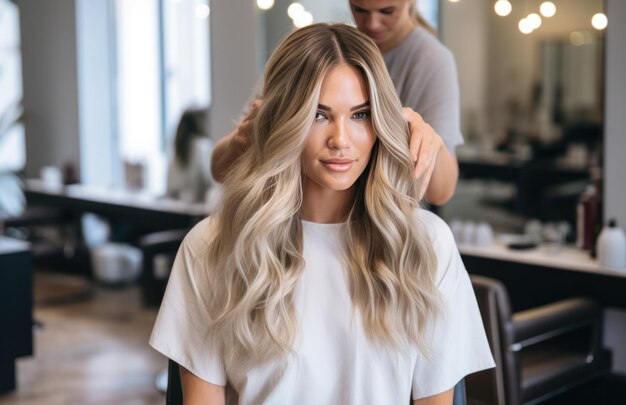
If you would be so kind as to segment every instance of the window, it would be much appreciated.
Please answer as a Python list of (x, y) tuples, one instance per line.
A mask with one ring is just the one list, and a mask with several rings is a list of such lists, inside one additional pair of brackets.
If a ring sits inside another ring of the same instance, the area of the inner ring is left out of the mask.
[(81, 164), (83, 181), (92, 184), (122, 186), (129, 184), (126, 168), (143, 166), (142, 184), (151, 193), (160, 194), (165, 190), (165, 176), (167, 160), (174, 132), (181, 114), (188, 107), (208, 107), (210, 98), (208, 2), (204, 0), (114, 0), (110, 2), (93, 2), (89, 0), (78, 0), (77, 19), (79, 50), (81, 145)]
[(22, 125), (11, 125), (20, 116), (22, 93), (21, 60), (19, 30), (19, 15), (17, 6), (13, 2), (6, 0), (0, 0), (0, 90), (0, 138), (0, 173), (6, 171), (19, 171), (25, 166), (25, 150), (24, 129)]

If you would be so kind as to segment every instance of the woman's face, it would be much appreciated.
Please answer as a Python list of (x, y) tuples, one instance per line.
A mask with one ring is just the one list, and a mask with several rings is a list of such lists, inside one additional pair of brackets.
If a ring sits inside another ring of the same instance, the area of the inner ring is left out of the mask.
[(412, 0), (349, 0), (352, 13), (356, 24), (359, 30), (367, 35), (375, 42), (382, 52), (386, 52), (401, 42), (413, 28), (414, 24), (409, 12), (410, 7)]
[(313, 124), (309, 132), (301, 159), (304, 175), (304, 192), (327, 191), (343, 192), (351, 188), (366, 168), (376, 139), (370, 116), (369, 93), (364, 79), (361, 73), (351, 66), (343, 64), (328, 72), (322, 84), (319, 102)]

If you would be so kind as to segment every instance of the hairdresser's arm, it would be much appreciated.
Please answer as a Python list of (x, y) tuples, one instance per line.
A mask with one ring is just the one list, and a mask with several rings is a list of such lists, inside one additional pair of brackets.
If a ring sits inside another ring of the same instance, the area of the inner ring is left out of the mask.
[(429, 124), (425, 122), (420, 115), (409, 108), (403, 108), (405, 118), (409, 124), (411, 134), (410, 145), (411, 154), (416, 163), (414, 171), (414, 177), (421, 180), (420, 198), (425, 196), (431, 204), (441, 205), (449, 201), (455, 190), (458, 179), (458, 163), (456, 157), (449, 152), (442, 139)]
[(260, 105), (261, 101), (257, 99), (251, 105), (250, 110), (233, 131), (215, 144), (211, 159), (211, 173), (214, 179), (219, 183), (223, 183), (231, 168), (234, 163), (245, 151), (248, 147), (249, 136), (252, 129), (253, 120)]
[(451, 405), (453, 402), (453, 397), (454, 389), (449, 390), (442, 393), (427, 397), (416, 400), (413, 401), (413, 405)]
[(209, 383), (199, 378), (183, 367), (179, 365), (181, 381), (183, 392), (184, 405), (206, 405), (225, 405), (225, 387)]

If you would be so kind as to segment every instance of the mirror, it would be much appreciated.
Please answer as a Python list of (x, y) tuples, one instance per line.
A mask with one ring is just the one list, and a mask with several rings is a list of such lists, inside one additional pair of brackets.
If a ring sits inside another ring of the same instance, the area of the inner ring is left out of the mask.
[(596, 180), (601, 164), (603, 113), (603, 31), (592, 27), (592, 16), (604, 10), (603, 0), (581, 0), (553, 1), (557, 13), (550, 17), (541, 16), (541, 26), (526, 34), (520, 32), (520, 20), (532, 13), (540, 14), (541, 1), (511, 1), (512, 11), (505, 17), (495, 14), (494, 1), (478, 0), (463, 0), (458, 2), (440, 1), (440, 39), (453, 53), (457, 63), (461, 96), (462, 127), (466, 142), (457, 152), (460, 164), (461, 178), (455, 198), (440, 211), (445, 219), (484, 220), (505, 231), (519, 231), (529, 219), (534, 218), (544, 221), (566, 221), (573, 225), (576, 217), (576, 202), (586, 185)]
[[(525, 35), (520, 30), (518, 21), (532, 13), (540, 14), (541, 1), (531, 0), (508, 1), (513, 6), (510, 14), (503, 17), (496, 14), (494, 8), (495, 0), (419, 1), (417, 6), (431, 4), (433, 10), (439, 10), (438, 30), (440, 39), (453, 53), (457, 63), (461, 100), (461, 124), (466, 143), (457, 150), (462, 178), (453, 200), (439, 210), (440, 215), (450, 222), (456, 218), (477, 221), (487, 221), (500, 231), (520, 231), (528, 220), (575, 222), (576, 204), (580, 194), (599, 172), (601, 164), (603, 113), (603, 31), (592, 28), (591, 17), (604, 11), (603, 0), (552, 0), (557, 12), (551, 17), (542, 17), (541, 25)], [(267, 55), (281, 36), (293, 28), (285, 10), (290, 2), (281, 0), (263, 18)], [(314, 21), (351, 21), (347, 2), (315, 2), (304, 0), (301, 4), (314, 15)]]

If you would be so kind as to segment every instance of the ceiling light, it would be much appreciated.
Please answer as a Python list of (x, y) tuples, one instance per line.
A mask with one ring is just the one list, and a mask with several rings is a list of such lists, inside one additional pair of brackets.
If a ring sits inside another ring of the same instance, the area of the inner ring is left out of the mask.
[(287, 10), (288, 15), (291, 19), (295, 20), (301, 14), (305, 11), (303, 5), (299, 3), (295, 2), (290, 4)]
[(606, 15), (602, 13), (596, 13), (592, 18), (591, 22), (593, 27), (598, 30), (603, 30), (607, 27), (608, 23), (608, 21)]
[(526, 18), (526, 19), (531, 26), (533, 30), (536, 29), (540, 27), (542, 22), (541, 18), (538, 14), (534, 13), (530, 13)]
[(299, 28), (304, 27), (310, 25), (313, 21), (313, 16), (310, 12), (306, 11), (301, 12), (296, 18), (293, 19), (293, 25)]
[(555, 4), (550, 1), (544, 1), (540, 6), (540, 13), (545, 17), (550, 17), (554, 16), (556, 12), (556, 8)]
[(525, 18), (524, 18), (519, 21), (518, 26), (519, 30), (524, 34), (530, 34), (533, 30), (532, 24)]
[(571, 44), (575, 46), (580, 46), (584, 44), (585, 40), (583, 34), (579, 31), (574, 31), (570, 33), (569, 38)]
[(511, 13), (512, 7), (511, 3), (507, 0), (498, 0), (494, 5), (494, 10), (498, 16), (506, 16), (510, 14)]
[(210, 13), (210, 9), (208, 5), (204, 4), (201, 4), (196, 7), (195, 12), (197, 18), (201, 19), (205, 19), (209, 17)]
[(259, 9), (263, 10), (267, 10), (273, 7), (274, 3), (274, 0), (256, 0), (256, 3)]

